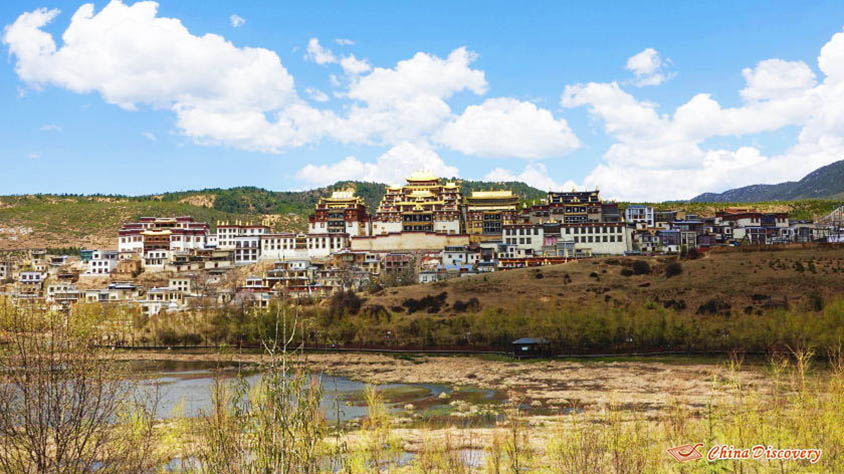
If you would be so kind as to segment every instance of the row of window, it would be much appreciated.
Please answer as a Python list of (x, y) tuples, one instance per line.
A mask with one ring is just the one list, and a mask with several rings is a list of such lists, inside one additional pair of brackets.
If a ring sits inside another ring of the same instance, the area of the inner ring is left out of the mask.
[(602, 226), (589, 226), (585, 227), (565, 227), (565, 232), (567, 235), (572, 234), (619, 234), (622, 232), (622, 228), (619, 226), (612, 226), (608, 227)]
[(576, 236), (574, 238), (574, 243), (607, 243), (622, 242), (623, 240), (622, 236), (611, 235), (595, 236), (584, 236), (580, 237)]
[(504, 228), (504, 235), (539, 235), (539, 230), (538, 226), (533, 228), (517, 228), (519, 229), (511, 228)]

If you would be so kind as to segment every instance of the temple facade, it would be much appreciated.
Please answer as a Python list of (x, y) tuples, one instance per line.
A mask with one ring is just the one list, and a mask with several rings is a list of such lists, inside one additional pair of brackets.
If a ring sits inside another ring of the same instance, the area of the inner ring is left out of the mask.
[(500, 238), (503, 226), (515, 224), (518, 220), (519, 208), (519, 198), (509, 190), (502, 190), (498, 191), (474, 191), (466, 198), (464, 207), (465, 211), (465, 223), (466, 233), (476, 239), (491, 238)]
[(403, 232), (431, 232), (439, 234), (459, 234), (463, 232), (463, 222), (461, 210), (462, 195), (457, 184), (452, 182), (442, 184), (437, 176), (420, 173), (416, 173), (407, 179), (407, 184), (399, 187), (388, 187), (372, 221), (372, 235), (382, 235)]
[(341, 191), (334, 191), (330, 197), (321, 198), (315, 209), (313, 214), (309, 216), (308, 234), (345, 234), (349, 236), (366, 236), (370, 234), (370, 220), (364, 200), (356, 195), (353, 189)]

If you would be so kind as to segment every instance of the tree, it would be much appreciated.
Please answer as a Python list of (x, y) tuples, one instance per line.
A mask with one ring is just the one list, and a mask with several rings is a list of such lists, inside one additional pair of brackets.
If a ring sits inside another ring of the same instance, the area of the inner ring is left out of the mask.
[(77, 474), (92, 472), (105, 473), (133, 473), (156, 472), (162, 461), (153, 454), (158, 441), (153, 426), (157, 396), (149, 397), (153, 403), (141, 402), (149, 395), (139, 391), (139, 385), (105, 352), (93, 346), (99, 335), (93, 328), (100, 327), (102, 320), (91, 320), (87, 315), (46, 312), (36, 308), (17, 308), (0, 299), (0, 328), (5, 334), (8, 342), (1, 350), (5, 378), (0, 385), (0, 473)]
[(251, 388), (243, 375), (232, 381), (217, 379), (212, 390), (212, 411), (199, 416), (196, 435), (202, 443), (196, 443), (193, 455), (197, 463), (197, 471), (204, 474), (277, 473), (320, 473), (319, 467), (324, 439), (327, 434), (327, 426), (320, 405), (323, 398), (320, 381), (302, 369), (294, 369), (291, 362), (299, 344), (294, 343), (302, 334), (297, 317), (290, 317), (281, 307), (276, 307), (272, 315), (272, 324), (260, 330), (259, 338), (264, 348), (267, 361), (262, 367), (262, 378)]

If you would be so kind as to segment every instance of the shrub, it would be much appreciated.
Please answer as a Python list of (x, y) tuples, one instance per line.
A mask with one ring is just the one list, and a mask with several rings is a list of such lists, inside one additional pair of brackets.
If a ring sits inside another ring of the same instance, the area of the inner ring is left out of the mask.
[(435, 296), (428, 295), (418, 300), (411, 298), (406, 299), (402, 304), (403, 307), (407, 309), (407, 313), (410, 314), (419, 311), (427, 310), (428, 313), (433, 314), (439, 312), (444, 304), (447, 297), (447, 292), (443, 292)]
[(340, 291), (331, 296), (329, 308), (329, 312), (332, 317), (341, 317), (347, 314), (354, 315), (360, 311), (363, 301), (357, 294), (352, 291)]
[(698, 307), (697, 314), (702, 315), (710, 315), (728, 311), (731, 307), (731, 305), (716, 298), (712, 298)]
[(641, 260), (636, 260), (632, 265), (632, 270), (635, 275), (649, 274), (651, 271), (650, 265), (645, 261)]
[(632, 269), (627, 268), (623, 268), (620, 273), (621, 273), (622, 276), (628, 277), (633, 275), (634, 273)]
[(672, 262), (667, 265), (665, 269), (665, 277), (670, 278), (682, 274), (683, 270), (682, 265), (678, 262)]
[(817, 292), (810, 292), (806, 297), (806, 308), (807, 310), (816, 312), (824, 310), (824, 300), (821, 294)]
[(465, 302), (458, 300), (453, 304), (453, 308), (455, 312), (475, 311), (479, 310), (480, 306), (479, 300), (475, 297), (474, 297)]

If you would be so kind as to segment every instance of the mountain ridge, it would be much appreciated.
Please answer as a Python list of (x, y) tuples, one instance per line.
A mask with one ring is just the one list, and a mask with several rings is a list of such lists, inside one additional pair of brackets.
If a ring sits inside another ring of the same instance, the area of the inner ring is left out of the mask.
[(789, 201), (805, 199), (839, 199), (844, 197), (844, 159), (814, 170), (798, 181), (789, 181), (773, 184), (756, 184), (732, 189), (719, 193), (704, 193), (692, 198), (689, 202), (749, 202), (772, 201)]

